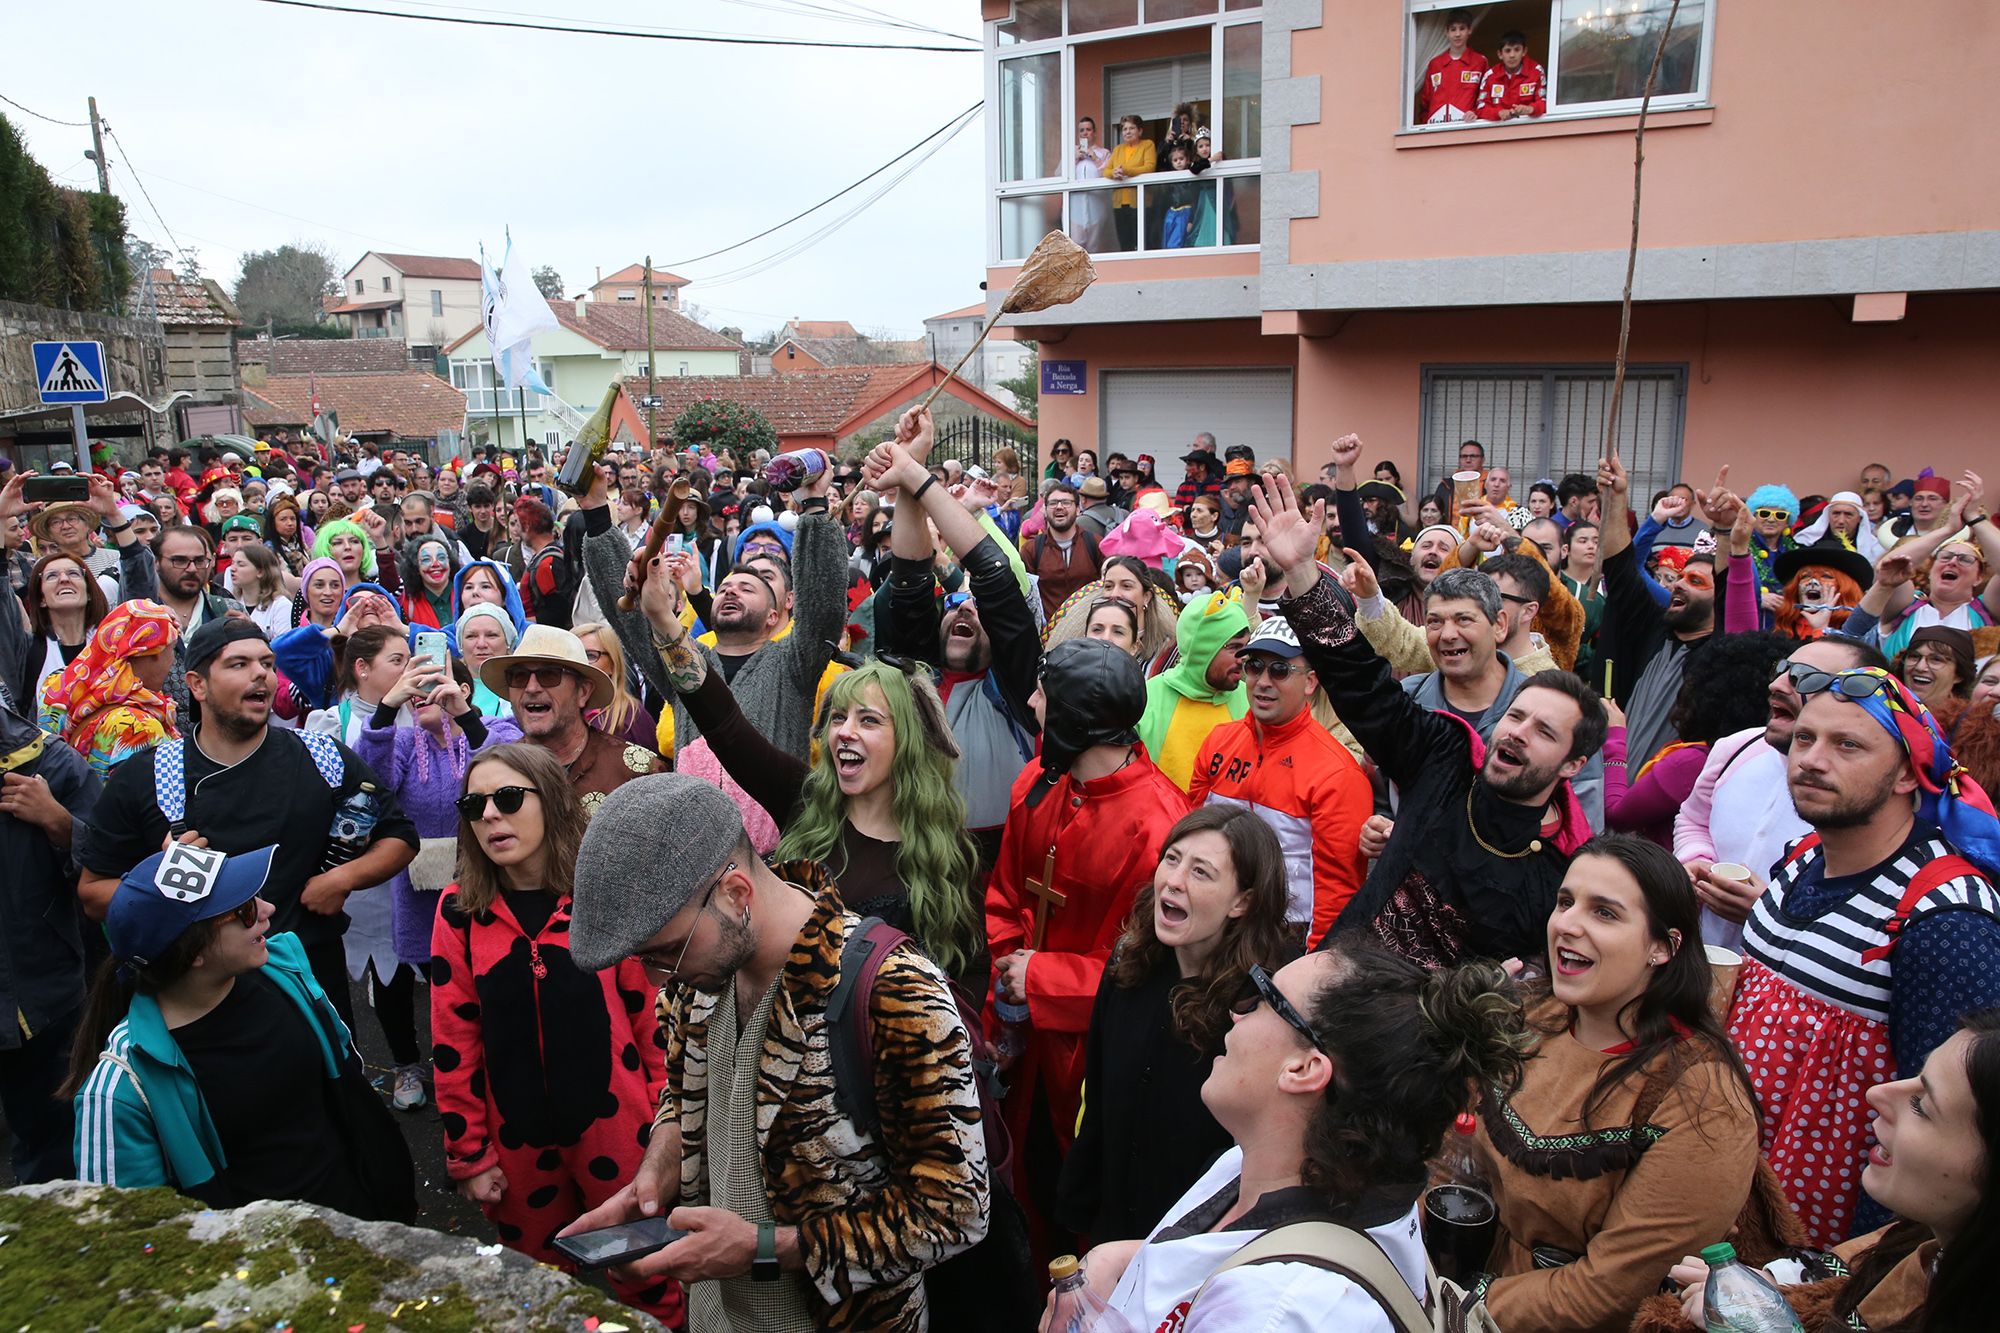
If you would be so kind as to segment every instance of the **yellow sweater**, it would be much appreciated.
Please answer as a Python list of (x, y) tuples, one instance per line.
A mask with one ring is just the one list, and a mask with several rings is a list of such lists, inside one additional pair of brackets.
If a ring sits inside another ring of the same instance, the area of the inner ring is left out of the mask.
[[(1114, 171), (1122, 168), (1127, 178), (1155, 171), (1157, 163), (1155, 144), (1149, 140), (1141, 140), (1134, 144), (1120, 143), (1114, 146), (1101, 174), (1108, 179), (1113, 178)], [(1113, 192), (1113, 207), (1136, 207), (1136, 189), (1121, 189)]]

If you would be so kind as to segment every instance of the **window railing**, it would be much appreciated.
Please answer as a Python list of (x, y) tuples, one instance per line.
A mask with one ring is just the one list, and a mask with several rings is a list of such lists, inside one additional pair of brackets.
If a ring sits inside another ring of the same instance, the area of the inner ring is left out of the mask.
[(1261, 177), (1256, 163), (1225, 163), (1199, 175), (1183, 171), (1155, 172), (1122, 180), (1083, 180), (1052, 186), (1005, 186), (998, 189), (1000, 263), (1022, 261), (1048, 231), (1061, 230), (1096, 258), (1254, 248), (1260, 241)]
[(527, 390), (525, 395), (520, 391), (509, 389), (479, 388), (467, 388), (460, 390), (466, 395), (468, 413), (501, 414), (521, 411), (524, 397), (526, 412), (537, 413), (549, 411), (550, 396)]

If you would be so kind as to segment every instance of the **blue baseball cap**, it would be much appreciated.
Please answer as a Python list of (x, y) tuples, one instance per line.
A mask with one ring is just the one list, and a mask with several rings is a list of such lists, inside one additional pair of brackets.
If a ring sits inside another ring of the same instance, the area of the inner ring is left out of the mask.
[(143, 966), (158, 958), (192, 925), (230, 912), (257, 896), (268, 880), (276, 845), (236, 854), (177, 843), (137, 864), (122, 878), (109, 906), (103, 926), (115, 957)]

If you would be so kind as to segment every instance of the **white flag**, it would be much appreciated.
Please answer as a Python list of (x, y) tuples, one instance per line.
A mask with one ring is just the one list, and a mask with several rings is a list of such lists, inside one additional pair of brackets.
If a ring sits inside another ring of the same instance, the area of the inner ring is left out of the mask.
[(524, 388), (546, 395), (552, 392), (537, 373), (532, 354), (532, 334), (559, 328), (557, 319), (533, 281), (526, 262), (513, 253), (510, 235), (501, 267), (496, 272), (481, 245), (481, 265), (484, 323), (499, 385), (505, 389)]

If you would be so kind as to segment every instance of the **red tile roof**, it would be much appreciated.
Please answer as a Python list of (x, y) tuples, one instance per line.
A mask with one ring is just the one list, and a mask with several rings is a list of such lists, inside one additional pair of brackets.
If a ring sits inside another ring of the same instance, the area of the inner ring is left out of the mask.
[[(774, 359), (787, 343), (794, 345), (826, 367), (838, 367), (920, 363), (926, 359), (927, 346), (923, 340), (877, 340), (859, 336), (848, 338), (812, 338), (795, 336), (783, 340), (772, 352)], [(780, 373), (787, 373), (784, 358), (778, 358), (773, 363)]]
[(985, 303), (978, 303), (956, 310), (928, 317), (925, 322), (928, 323), (941, 320), (967, 318), (976, 316), (983, 319), (987, 313)]
[[(692, 403), (706, 399), (733, 401), (754, 408), (768, 420), (779, 435), (837, 436), (853, 431), (883, 413), (917, 397), (931, 383), (931, 362), (803, 371), (779, 375), (747, 377), (669, 377), (657, 379), (655, 391), (662, 401), (658, 419), (667, 423)], [(994, 416), (1026, 426), (1033, 424), (975, 389), (955, 383), (947, 394), (963, 387), (962, 397)], [(622, 385), (636, 407), (647, 393), (644, 378), (626, 378)]]
[(275, 342), (260, 338), (240, 340), (237, 346), (239, 364), (265, 364), (277, 375), (372, 373), (400, 373), (411, 368), (405, 342), (393, 339), (281, 339)]
[(369, 301), (346, 302), (329, 307), (329, 314), (352, 313), (402, 306), (404, 302), (402, 297), (394, 297)]
[[(620, 304), (597, 301), (583, 302), (583, 317), (576, 314), (576, 303), (567, 300), (549, 302), (552, 311), (562, 326), (607, 350), (644, 350), (647, 346), (645, 308), (644, 304)], [(652, 349), (659, 351), (704, 350), (737, 351), (740, 343), (701, 325), (679, 313), (656, 305), (653, 309)], [(482, 331), (475, 328), (443, 349), (449, 354)]]
[(166, 269), (155, 269), (150, 272), (150, 294), (144, 281), (134, 288), (133, 305), (144, 310), (149, 304), (162, 325), (173, 327), (203, 326), (234, 327), (241, 324), (240, 313), (219, 286), (210, 279), (187, 280)]
[[(443, 430), (463, 430), (466, 408), (465, 394), (437, 377), (417, 370), (390, 374), (338, 374), (318, 377), (317, 388), (322, 406), (337, 411), (343, 431), (358, 434), (390, 433), (413, 438), (434, 438)], [(255, 428), (300, 427), (309, 422), (313, 380), (307, 375), (273, 375), (261, 386), (246, 391), (245, 419)]]
[[(645, 269), (644, 263), (634, 263), (595, 282), (592, 289), (621, 284), (637, 285), (642, 282)], [(653, 279), (655, 284), (675, 287), (688, 285), (690, 280), (661, 269), (653, 269)]]
[(853, 339), (860, 336), (854, 326), (846, 321), (806, 321), (794, 319), (787, 326), (795, 336), (805, 339)]
[(373, 252), (381, 259), (393, 266), (406, 277), (419, 277), (478, 281), (481, 277), (477, 260), (461, 258)]

